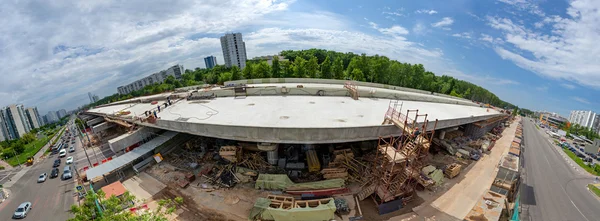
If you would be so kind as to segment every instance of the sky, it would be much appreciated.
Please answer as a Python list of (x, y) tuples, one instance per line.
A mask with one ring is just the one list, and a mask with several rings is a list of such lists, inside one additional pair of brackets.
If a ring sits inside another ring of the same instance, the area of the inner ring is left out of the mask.
[(571, 110), (592, 110), (600, 113), (600, 47), (597, 43), (600, 38), (600, 0), (553, 1), (549, 0), (433, 0), (429, 1), (287, 0), (180, 0), (127, 0), (47, 1), (7, 0), (0, 4), (0, 99), (0, 106), (18, 102), (28, 106), (37, 106), (41, 113), (62, 108), (73, 109), (89, 102), (87, 92), (103, 97), (117, 92), (117, 87), (177, 64), (182, 64), (186, 70), (204, 66), (203, 57), (215, 55), (219, 64), (224, 64), (219, 37), (228, 32), (241, 32), (246, 43), (248, 58), (276, 54), (283, 50), (297, 50), (315, 48), (339, 51), (383, 55), (402, 62), (420, 63), (437, 75), (448, 75), (477, 84), (493, 92), (504, 100), (524, 108), (556, 112), (566, 117)]

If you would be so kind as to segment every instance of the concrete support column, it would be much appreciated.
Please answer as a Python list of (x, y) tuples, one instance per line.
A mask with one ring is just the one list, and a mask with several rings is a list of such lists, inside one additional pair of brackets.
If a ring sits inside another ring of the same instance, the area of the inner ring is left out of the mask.
[(439, 139), (444, 139), (446, 132), (445, 130), (441, 130), (439, 133)]

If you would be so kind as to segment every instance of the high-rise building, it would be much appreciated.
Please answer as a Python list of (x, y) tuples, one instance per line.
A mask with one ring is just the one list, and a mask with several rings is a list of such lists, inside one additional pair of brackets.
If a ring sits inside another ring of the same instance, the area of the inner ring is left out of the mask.
[(67, 113), (65, 109), (61, 109), (57, 111), (56, 114), (59, 120), (60, 119), (64, 117), (67, 116)]
[(121, 86), (117, 88), (119, 94), (126, 94), (142, 89), (146, 86), (151, 85), (156, 83), (159, 84), (163, 82), (168, 76), (172, 76), (176, 79), (180, 80), (184, 71), (183, 65), (177, 64), (167, 69), (150, 75), (127, 85)]
[(26, 121), (32, 129), (35, 128), (40, 128), (42, 124), (39, 120), (39, 115), (38, 117), (37, 112), (38, 111), (34, 110), (38, 108), (27, 108), (25, 111), (26, 117)]
[(33, 111), (37, 117), (37, 120), (40, 126), (40, 127), (45, 125), (45, 123), (42, 118), (42, 115), (40, 115), (38, 110), (37, 107), (33, 107)]
[(210, 69), (216, 66), (217, 64), (216, 57), (215, 57), (211, 55), (212, 56), (205, 57), (204, 59), (205, 65), (207, 69)]
[(2, 108), (0, 118), (2, 118), (4, 125), (6, 129), (7, 139), (17, 139), (30, 131), (31, 127), (27, 120), (26, 114), (23, 105), (12, 104), (6, 107)]
[(90, 101), (90, 103), (94, 103), (93, 96), (91, 92), (88, 92), (88, 97)]
[(58, 117), (55, 111), (49, 111), (46, 116), (46, 117), (48, 121), (48, 123), (52, 123), (57, 122), (59, 118)]
[(245, 42), (243, 42), (242, 35), (241, 33), (231, 33), (225, 35), (220, 38), (224, 59), (225, 65), (228, 67), (237, 66), (241, 69), (245, 68), (246, 64), (247, 57), (246, 52)]
[(573, 124), (577, 124), (583, 127), (588, 128), (595, 130), (599, 130), (597, 129), (600, 120), (600, 116), (594, 112), (590, 110), (589, 111), (581, 110), (572, 110), (569, 117), (569, 121)]
[(6, 121), (4, 120), (2, 112), (0, 110), (0, 141), (10, 140), (12, 138), (10, 138), (8, 130), (7, 131)]

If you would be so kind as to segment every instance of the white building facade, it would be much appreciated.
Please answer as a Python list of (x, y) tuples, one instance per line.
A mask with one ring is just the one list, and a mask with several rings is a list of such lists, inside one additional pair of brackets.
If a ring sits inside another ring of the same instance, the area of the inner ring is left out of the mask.
[(231, 33), (225, 35), (220, 38), (224, 59), (225, 65), (228, 67), (237, 66), (241, 69), (245, 68), (247, 59), (245, 43), (242, 38), (242, 33)]
[(146, 86), (151, 85), (156, 83), (159, 84), (163, 82), (168, 76), (172, 76), (177, 80), (181, 79), (182, 75), (184, 71), (183, 65), (177, 64), (165, 70), (163, 70), (133, 82), (127, 85), (121, 86), (117, 88), (119, 94), (128, 94), (134, 91), (141, 90)]

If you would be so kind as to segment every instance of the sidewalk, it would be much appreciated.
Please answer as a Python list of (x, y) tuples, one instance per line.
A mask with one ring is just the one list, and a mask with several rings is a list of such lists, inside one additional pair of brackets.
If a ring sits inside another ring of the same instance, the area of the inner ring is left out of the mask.
[(466, 174), (464, 179), (452, 187), (445, 193), (429, 205), (414, 209), (414, 211), (422, 217), (441, 217), (448, 215), (461, 220), (465, 217), (485, 192), (491, 185), (496, 175), (497, 167), (501, 157), (508, 153), (509, 148), (515, 133), (518, 122), (516, 119), (510, 126), (504, 130), (500, 139), (496, 141), (495, 147), (491, 151), (490, 155), (486, 155), (477, 161), (470, 171)]

